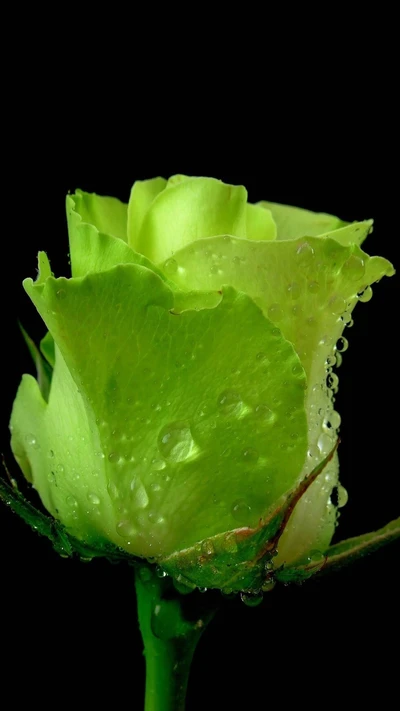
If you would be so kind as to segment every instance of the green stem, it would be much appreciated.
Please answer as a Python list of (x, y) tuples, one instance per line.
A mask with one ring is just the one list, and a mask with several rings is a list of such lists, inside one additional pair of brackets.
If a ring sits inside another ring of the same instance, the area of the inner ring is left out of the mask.
[(202, 604), (202, 614), (199, 615), (199, 606), (196, 594), (188, 596), (179, 594), (169, 579), (160, 579), (152, 567), (143, 566), (136, 571), (136, 587), (139, 623), (144, 645), (144, 653), (146, 660), (146, 678), (145, 711), (184, 711), (187, 687), (191, 663), (196, 646), (207, 624), (214, 614), (214, 610)]

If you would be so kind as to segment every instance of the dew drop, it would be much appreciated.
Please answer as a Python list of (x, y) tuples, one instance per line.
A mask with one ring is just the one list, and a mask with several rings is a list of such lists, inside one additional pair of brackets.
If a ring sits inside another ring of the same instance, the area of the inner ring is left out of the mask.
[(60, 473), (63, 473), (64, 472), (64, 468), (63, 464), (59, 463), (56, 468), (56, 471)]
[(56, 292), (56, 297), (61, 300), (65, 299), (66, 297), (66, 291), (63, 289), (61, 289)]
[(185, 460), (191, 454), (194, 444), (189, 424), (184, 421), (177, 421), (166, 425), (161, 430), (158, 436), (158, 445), (161, 455), (166, 459), (173, 462), (180, 462)]
[(50, 458), (54, 458), (54, 451), (52, 450), (49, 451), (49, 456)]
[(243, 499), (239, 499), (233, 503), (231, 511), (234, 519), (240, 523), (244, 525), (249, 525), (251, 518), (251, 508), (249, 504)]
[(164, 270), (167, 274), (171, 274), (171, 275), (176, 273), (178, 268), (178, 264), (176, 260), (173, 258), (168, 258), (164, 264)]
[(120, 455), (116, 452), (113, 451), (108, 454), (108, 460), (112, 463), (117, 463), (120, 459)]
[(114, 482), (110, 482), (107, 486), (107, 490), (112, 500), (115, 500), (119, 498), (119, 492), (117, 487), (115, 483)]
[(255, 409), (255, 413), (257, 417), (266, 423), (272, 423), (275, 418), (274, 412), (264, 403), (260, 403), (262, 404), (257, 405)]
[(203, 555), (208, 556), (208, 557), (214, 555), (215, 551), (214, 546), (211, 540), (207, 539), (202, 541), (201, 546), (201, 550)]
[(348, 493), (346, 489), (340, 484), (339, 484), (337, 488), (338, 500), (338, 508), (342, 508), (343, 507), (347, 504), (348, 500)]
[(279, 304), (277, 303), (273, 303), (268, 309), (268, 317), (273, 321), (280, 321), (283, 317), (283, 311)]
[(319, 568), (323, 565), (325, 561), (325, 557), (323, 553), (321, 551), (317, 550), (311, 550), (306, 559), (307, 566), (311, 566), (314, 570), (315, 567)]
[(261, 590), (259, 593), (247, 593), (241, 592), (240, 597), (241, 601), (248, 607), (257, 607), (262, 603), (263, 599), (263, 594)]
[(301, 293), (301, 289), (298, 283), (297, 282), (293, 282), (287, 286), (287, 291), (292, 299), (295, 300), (299, 297)]
[(328, 367), (333, 367), (335, 364), (336, 366), (336, 356), (332, 355), (329, 355), (326, 360), (326, 361), (325, 365)]
[(330, 389), (335, 389), (337, 388), (339, 383), (339, 379), (337, 375), (334, 373), (330, 373), (327, 378), (327, 387)]
[(295, 375), (302, 375), (304, 372), (303, 368), (299, 362), (292, 367), (292, 373)]
[(360, 280), (364, 276), (365, 270), (365, 264), (363, 259), (352, 254), (347, 261), (343, 264), (342, 269), (342, 274), (350, 281), (354, 282)]
[(87, 497), (88, 501), (95, 506), (96, 506), (100, 505), (101, 501), (100, 497), (96, 494), (93, 492), (88, 492)]
[(136, 530), (133, 524), (128, 520), (123, 520), (118, 523), (117, 528), (117, 532), (121, 537), (125, 539), (129, 539), (135, 536)]
[(335, 315), (339, 316), (345, 312), (347, 307), (347, 303), (343, 297), (339, 296), (336, 296), (331, 299), (330, 304), (332, 314)]
[(25, 435), (25, 440), (27, 444), (35, 449), (39, 449), (41, 447), (40, 446), (34, 434), (29, 433)]
[(339, 413), (335, 410), (333, 410), (333, 411), (329, 413), (328, 419), (330, 424), (332, 428), (336, 430), (340, 427), (341, 421), (341, 417)]
[(322, 433), (319, 438), (318, 441), (318, 447), (322, 455), (328, 454), (331, 450), (333, 446), (333, 441), (329, 434), (325, 433)]
[(372, 299), (373, 293), (371, 286), (367, 286), (363, 291), (357, 294), (358, 300), (363, 303), (367, 303), (368, 302)]
[(224, 415), (231, 415), (238, 414), (242, 407), (242, 401), (241, 397), (237, 391), (233, 390), (224, 390), (220, 395), (217, 401), (218, 406), (220, 412)]
[(67, 504), (70, 508), (75, 509), (78, 507), (78, 503), (76, 499), (72, 495), (68, 495), (70, 496), (67, 496), (66, 501)]
[(320, 286), (318, 282), (316, 281), (311, 281), (310, 283), (309, 281), (308, 288), (309, 292), (313, 293), (318, 293), (320, 289)]
[(206, 593), (207, 592), (207, 588), (205, 587), (198, 587), (198, 592), (202, 594)]
[(241, 458), (247, 463), (256, 464), (259, 458), (259, 454), (257, 450), (251, 447), (244, 449), (241, 454)]
[(308, 450), (307, 454), (309, 458), (316, 459), (320, 457), (320, 451), (318, 447), (313, 445), (310, 445), (308, 449)]
[(349, 345), (348, 340), (344, 337), (340, 337), (337, 342), (336, 344), (336, 348), (339, 353), (343, 353), (347, 350)]
[(158, 577), (162, 579), (167, 577), (167, 574), (161, 567), (157, 566), (156, 571), (157, 578)]
[(159, 471), (163, 470), (166, 466), (166, 465), (164, 461), (160, 459), (154, 458), (151, 463), (154, 470)]
[(304, 266), (311, 264), (312, 259), (314, 256), (314, 250), (308, 242), (305, 242), (299, 246), (296, 253), (298, 258), (299, 263)]

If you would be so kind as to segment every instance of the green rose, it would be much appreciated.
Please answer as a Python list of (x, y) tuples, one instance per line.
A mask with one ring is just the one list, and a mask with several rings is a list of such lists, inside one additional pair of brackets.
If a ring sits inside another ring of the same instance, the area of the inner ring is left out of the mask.
[(135, 182), (128, 204), (78, 191), (66, 199), (73, 278), (54, 278), (46, 254), (39, 253), (39, 278), (24, 280), (24, 286), (49, 330), (37, 355), (40, 377), (23, 376), (11, 417), (12, 449), (23, 473), (39, 493), (46, 509), (65, 526), (67, 533), (99, 554), (110, 546), (153, 561), (188, 584), (237, 590), (255, 590), (266, 586), (275, 572), (303, 565), (312, 569), (320, 565), (334, 532), (337, 511), (330, 494), (338, 486), (339, 507), (345, 503), (346, 493), (338, 481), (337, 433), (341, 418), (333, 407), (339, 381), (335, 371), (348, 344), (342, 333), (357, 302), (371, 299), (371, 284), (394, 273), (391, 263), (380, 257), (370, 257), (359, 247), (372, 228), (372, 220), (348, 224), (332, 216), (271, 203), (248, 204), (246, 189), (208, 178), (177, 176)]

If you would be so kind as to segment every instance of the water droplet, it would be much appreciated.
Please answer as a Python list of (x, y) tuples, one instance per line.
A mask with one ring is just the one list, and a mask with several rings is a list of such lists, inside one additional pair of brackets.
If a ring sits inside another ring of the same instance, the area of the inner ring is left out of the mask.
[(72, 495), (68, 495), (70, 496), (67, 496), (66, 501), (67, 504), (70, 508), (75, 509), (78, 507), (78, 501)]
[(167, 467), (164, 461), (160, 459), (154, 458), (151, 463), (154, 470), (158, 471), (162, 470)]
[(279, 321), (282, 319), (284, 314), (282, 309), (278, 303), (273, 303), (268, 309), (268, 316), (273, 322)]
[(266, 404), (262, 403), (255, 407), (255, 415), (262, 420), (267, 423), (271, 423), (274, 421), (275, 417), (274, 413)]
[(341, 353), (345, 352), (348, 348), (349, 344), (347, 339), (343, 337), (340, 337), (337, 342), (336, 345), (336, 349)]
[(346, 489), (340, 484), (337, 486), (338, 502), (338, 508), (342, 508), (343, 507), (347, 504), (348, 500), (348, 493)]
[(297, 282), (293, 282), (287, 286), (287, 290), (293, 300), (295, 300), (299, 297), (301, 293), (301, 289), (298, 283)]
[(263, 352), (259, 352), (258, 354), (257, 352), (256, 359), (260, 361), (260, 360), (264, 360), (266, 358), (266, 354)]
[(250, 447), (243, 450), (241, 456), (243, 460), (247, 463), (251, 463), (253, 464), (257, 463), (257, 462), (259, 458), (259, 454), (257, 450), (251, 447)]
[(54, 451), (52, 450), (49, 451), (49, 456), (50, 458), (54, 458)]
[(248, 525), (251, 519), (251, 507), (243, 498), (234, 502), (231, 510), (233, 518), (240, 523), (244, 525)]
[(63, 464), (59, 463), (56, 468), (56, 471), (60, 473), (63, 473), (64, 472), (64, 468)]
[(119, 453), (113, 451), (108, 454), (108, 460), (112, 463), (116, 463), (120, 460), (120, 456)]
[(122, 538), (126, 539), (130, 539), (136, 535), (136, 530), (133, 524), (128, 520), (123, 520), (118, 523), (117, 528), (117, 532)]
[(343, 297), (339, 296), (334, 296), (330, 301), (330, 305), (332, 314), (335, 315), (339, 316), (345, 312), (347, 307), (347, 303)]
[(40, 446), (34, 434), (29, 433), (25, 435), (25, 440), (27, 444), (35, 449), (39, 449), (41, 447)]
[(210, 268), (210, 272), (211, 274), (215, 274), (222, 273), (222, 271), (219, 266), (218, 264), (213, 264)]
[(318, 447), (313, 445), (310, 445), (307, 453), (309, 458), (313, 458), (318, 459), (320, 456), (320, 451)]
[(237, 414), (240, 412), (242, 405), (242, 400), (238, 392), (231, 390), (224, 390), (219, 397), (217, 402), (220, 412), (225, 415), (230, 415)]
[(312, 293), (318, 293), (320, 289), (320, 286), (318, 282), (316, 281), (310, 281), (308, 285), (308, 290)]
[(203, 555), (207, 556), (211, 556), (214, 555), (215, 549), (212, 541), (208, 539), (205, 540), (201, 542), (201, 550)]
[(292, 373), (295, 375), (300, 375), (304, 374), (304, 371), (302, 366), (299, 362), (292, 367)]
[(164, 270), (166, 273), (171, 275), (176, 273), (178, 268), (178, 265), (177, 261), (173, 258), (168, 258), (164, 264)]
[(325, 363), (326, 367), (333, 367), (335, 364), (336, 366), (336, 356), (332, 355), (329, 355), (327, 358)]
[(98, 452), (95, 452), (95, 456), (97, 456), (99, 458), (104, 459), (105, 457), (104, 453), (100, 451), (96, 451)]
[(149, 487), (152, 492), (156, 493), (161, 491), (161, 487), (159, 483), (158, 482), (154, 482), (150, 484), (150, 487)]
[(339, 413), (335, 410), (333, 410), (333, 411), (329, 413), (328, 420), (332, 428), (336, 430), (340, 427), (341, 421), (341, 417)]
[(360, 280), (364, 276), (365, 270), (365, 264), (363, 259), (352, 254), (347, 261), (343, 264), (342, 269), (342, 275), (350, 281), (354, 282)]
[(248, 607), (257, 607), (262, 603), (263, 599), (263, 594), (261, 590), (260, 592), (256, 593), (247, 593), (241, 592), (240, 597), (241, 601)]
[(298, 259), (299, 263), (304, 266), (310, 265), (314, 256), (314, 250), (308, 242), (304, 242), (298, 247), (296, 252)]
[(324, 564), (325, 560), (325, 556), (321, 551), (317, 550), (311, 550), (306, 559), (307, 566), (312, 567), (314, 571), (316, 567), (318, 570)]
[(100, 497), (96, 494), (93, 492), (88, 492), (87, 497), (88, 501), (92, 504), (96, 506), (100, 505), (101, 501)]
[(56, 297), (61, 300), (65, 299), (66, 297), (66, 291), (63, 289), (61, 289), (56, 292)]
[(321, 454), (325, 455), (329, 453), (332, 449), (334, 440), (332, 439), (330, 435), (326, 433), (322, 433), (319, 438), (318, 441), (318, 447), (321, 453)]
[(167, 575), (167, 574), (161, 567), (157, 566), (156, 571), (156, 576), (162, 579), (168, 576)]
[(334, 373), (330, 373), (327, 378), (327, 387), (332, 390), (337, 388), (339, 383), (339, 379), (337, 375)]
[(189, 424), (184, 421), (177, 421), (164, 426), (161, 430), (158, 437), (158, 446), (162, 456), (172, 462), (180, 462), (185, 460), (191, 454), (194, 444)]
[(357, 294), (358, 300), (363, 303), (366, 303), (372, 299), (373, 293), (371, 286), (367, 286), (363, 291)]
[(205, 587), (198, 587), (198, 592), (202, 594), (206, 593), (207, 592), (207, 588)]

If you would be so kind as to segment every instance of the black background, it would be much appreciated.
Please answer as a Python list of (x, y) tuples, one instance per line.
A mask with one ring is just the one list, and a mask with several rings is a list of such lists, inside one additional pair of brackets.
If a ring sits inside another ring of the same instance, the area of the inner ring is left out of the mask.
[[(65, 193), (78, 187), (127, 200), (132, 181), (160, 174), (167, 177), (175, 172), (213, 176), (248, 187), (250, 201), (269, 199), (337, 214), (345, 220), (375, 218), (375, 231), (365, 245), (366, 251), (387, 257), (399, 267), (396, 196), (378, 146), (366, 139), (356, 155), (352, 141), (337, 145), (330, 134), (301, 141), (301, 152), (287, 145), (285, 132), (248, 150), (246, 160), (236, 165), (236, 154), (221, 152), (218, 135), (214, 135), (213, 150), (194, 156), (201, 133), (191, 132), (178, 153), (170, 133), (154, 136), (149, 130), (127, 144), (106, 142), (107, 129), (98, 135), (89, 120), (64, 133), (66, 139), (55, 145), (51, 112), (43, 117), (40, 130), (19, 137), (10, 148), (13, 154), (7, 197), (7, 224), (3, 224), (1, 447), (13, 473), (17, 471), (10, 458), (7, 427), (12, 403), (22, 372), (34, 372), (18, 330), (17, 317), (36, 339), (45, 331), (21, 285), (22, 278), (35, 275), (37, 250), (47, 251), (55, 274), (68, 274), (68, 250), (64, 208)], [(187, 709), (251, 709), (305, 702), (311, 707), (344, 701), (360, 705), (374, 701), (386, 707), (397, 688), (398, 661), (392, 649), (399, 637), (399, 547), (397, 543), (340, 573), (298, 586), (275, 589), (258, 609), (248, 609), (239, 601), (227, 602), (200, 641), (193, 665)], [(130, 569), (98, 561), (89, 564), (59, 558), (47, 540), (39, 538), (3, 506), (0, 511), (1, 638), (4, 682), (12, 685), (15, 705), (40, 700), (42, 707), (58, 707), (61, 699), (91, 706), (101, 702), (142, 709), (144, 669)], [(345, 334), (351, 343), (339, 373), (340, 387), (337, 408), (342, 415), (341, 478), (351, 497), (341, 516), (338, 537), (347, 537), (380, 527), (400, 513), (398, 463), (399, 409), (397, 327), (399, 281), (397, 276), (375, 286), (372, 302), (356, 306), (354, 327)], [(164, 143), (170, 149), (168, 157), (159, 149)]]

